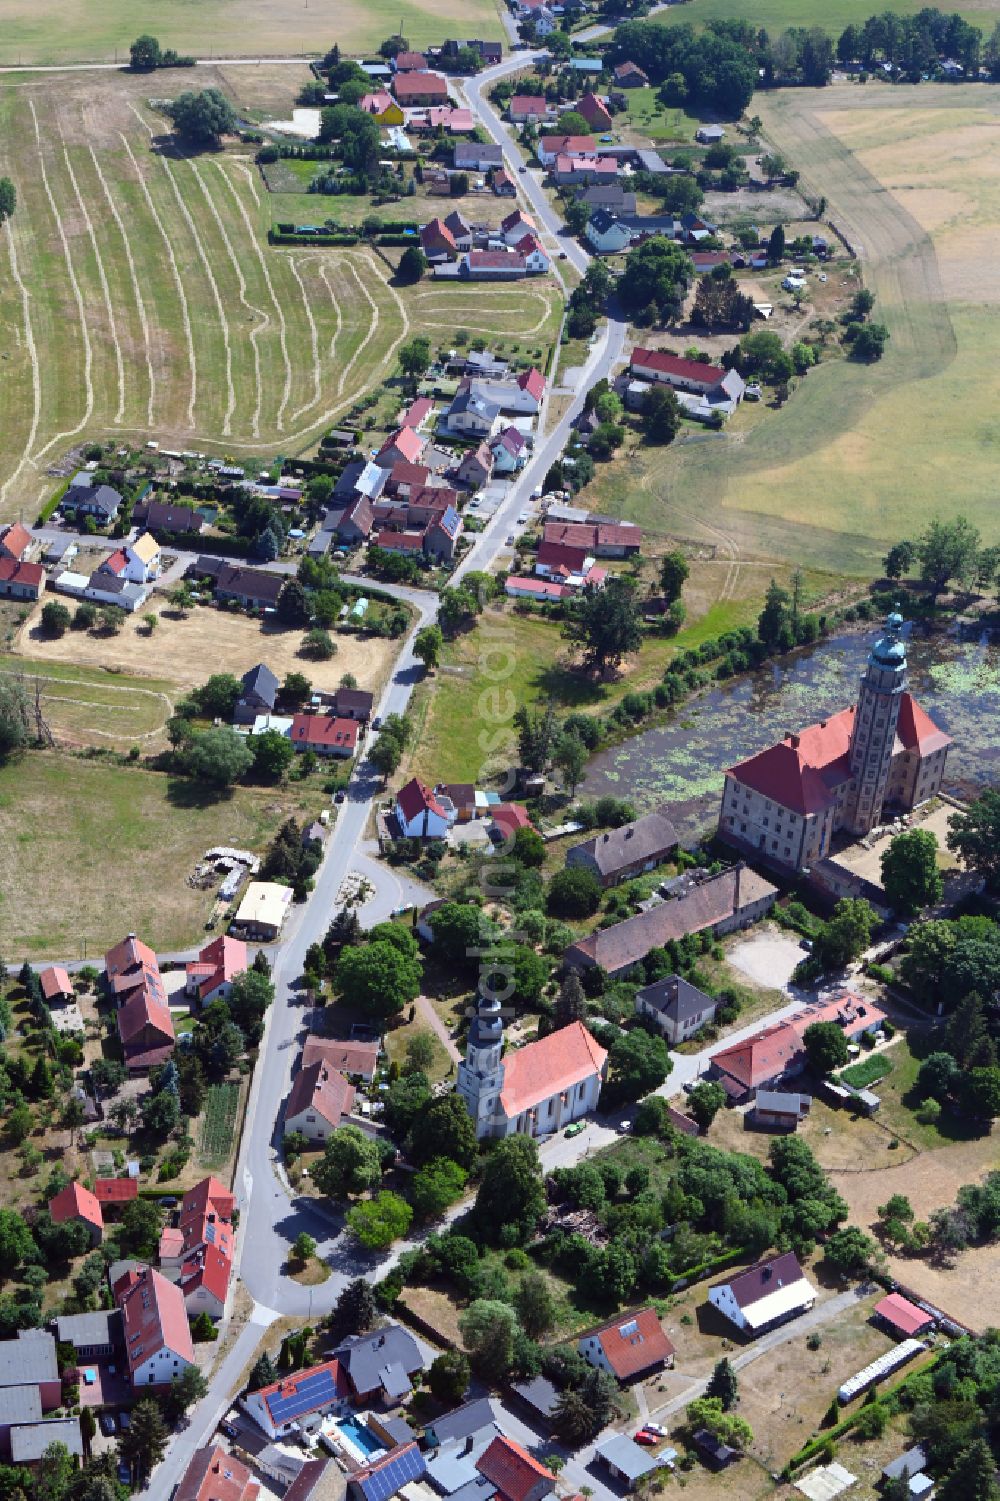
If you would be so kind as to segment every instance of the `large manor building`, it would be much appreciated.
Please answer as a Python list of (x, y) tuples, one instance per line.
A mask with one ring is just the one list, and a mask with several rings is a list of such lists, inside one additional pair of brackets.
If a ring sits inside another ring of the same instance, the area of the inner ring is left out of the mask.
[(722, 839), (782, 869), (803, 874), (830, 854), (833, 837), (841, 831), (861, 839), (897, 811), (908, 811), (935, 795), (941, 788), (950, 741), (908, 692), (906, 650), (901, 634), (902, 618), (893, 612), (868, 657), (857, 704), (784, 739), (727, 771), (718, 828)]

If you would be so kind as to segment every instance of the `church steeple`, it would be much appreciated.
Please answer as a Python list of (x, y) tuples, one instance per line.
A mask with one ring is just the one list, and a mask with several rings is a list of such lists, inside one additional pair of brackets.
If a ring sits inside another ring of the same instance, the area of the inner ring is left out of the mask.
[(476, 1125), (478, 1137), (488, 1134), (490, 1121), (499, 1108), (498, 1097), (503, 1084), (503, 1052), (504, 1032), (500, 1002), (494, 995), (479, 996), (476, 1014), (470, 1027), (465, 1060), (458, 1068), (457, 1087)]
[(887, 618), (884, 631), (872, 648), (862, 680), (850, 745), (849, 762), (852, 779), (852, 791), (844, 825), (856, 836), (864, 836), (881, 822), (902, 696), (907, 688), (906, 647), (901, 635), (903, 620), (895, 610)]

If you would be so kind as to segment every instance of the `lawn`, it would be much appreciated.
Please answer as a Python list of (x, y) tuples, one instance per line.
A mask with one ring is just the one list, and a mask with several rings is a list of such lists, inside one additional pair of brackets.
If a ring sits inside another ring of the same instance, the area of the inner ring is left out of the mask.
[(215, 1172), (225, 1165), (235, 1149), (237, 1123), (239, 1112), (241, 1085), (237, 1083), (223, 1083), (210, 1086), (208, 1090), (200, 1128), (198, 1150), (202, 1165), (209, 1170)]
[(839, 1077), (840, 1081), (856, 1089), (862, 1089), (892, 1073), (893, 1063), (884, 1053), (860, 1061), (841, 1070)]
[[(119, 678), (111, 671), (75, 665), (87, 652), (78, 633), (66, 638), (73, 648), (72, 660), (51, 662), (34, 657), (0, 656), (0, 675), (23, 675), (31, 696), (37, 680), (41, 682), (43, 711), (53, 733), (61, 740), (90, 742), (121, 749), (156, 736), (170, 715), (177, 692), (176, 684), (152, 677), (139, 680), (125, 676)], [(150, 655), (160, 664), (163, 659), (154, 653)]]
[(401, 28), (415, 48), (440, 42), (449, 35), (501, 38), (504, 32), (493, 0), (375, 0), (375, 4), (344, 0), (326, 19), (309, 9), (307, 0), (284, 0), (276, 5), (266, 0), (215, 0), (193, 7), (184, 0), (138, 0), (126, 9), (110, 0), (88, 0), (86, 6), (63, 0), (39, 8), (26, 0), (0, 0), (0, 62), (8, 64), (123, 59), (133, 38), (148, 31), (157, 36), (163, 46), (204, 57), (219, 55), (246, 57), (314, 56), (336, 40), (346, 54), (364, 54), (376, 49), (381, 40)]
[[(35, 79), (0, 82), (0, 171), (15, 182), (19, 202), (3, 254), (0, 317), (9, 331), (0, 383), (0, 517), (34, 515), (53, 488), (47, 469), (76, 440), (101, 434), (154, 435), (173, 447), (197, 447), (237, 458), (303, 452), (368, 389), (381, 387), (395, 372), (396, 349), (423, 328), (435, 339), (447, 339), (463, 324), (476, 334), (532, 337), (545, 356), (558, 323), (556, 287), (454, 289), (456, 297), (429, 283), (397, 291), (388, 265), (368, 249), (275, 249), (265, 242), (278, 204), (296, 204), (298, 195), (270, 195), (246, 149), (183, 158), (159, 147), (167, 121), (149, 106), (150, 81), (126, 74), (67, 77), (51, 88)], [(198, 85), (223, 87), (241, 110), (240, 74), (248, 74), (245, 96), (256, 99), (252, 69), (200, 70)], [(291, 70), (282, 114), (293, 105), (297, 70)], [(320, 200), (310, 196), (308, 213), (315, 217)]]
[(657, 100), (658, 90), (651, 87), (627, 91), (625, 95), (628, 107), (613, 118), (616, 131), (631, 131), (635, 136), (648, 138), (659, 144), (669, 142), (688, 144), (693, 142), (696, 129), (700, 123), (697, 117), (686, 113), (683, 109), (666, 107)]
[[(790, 569), (757, 562), (737, 568), (725, 554), (715, 559), (703, 551), (696, 559), (684, 594), (692, 622), (672, 638), (651, 633), (616, 682), (599, 684), (572, 669), (573, 658), (557, 620), (515, 613), (510, 605), (487, 609), (474, 630), (447, 641), (436, 676), (418, 689), (412, 713), (418, 728), (409, 762), (416, 773), (456, 781), (487, 778), (511, 764), (515, 753), (512, 719), (517, 706), (549, 700), (560, 710), (609, 711), (629, 691), (653, 688), (678, 651), (694, 647), (709, 638), (756, 621), (770, 576), (786, 583)], [(808, 599), (825, 597), (835, 583), (831, 576), (805, 571), (804, 590)], [(651, 540), (650, 552), (663, 550), (663, 538)]]
[(8, 853), (0, 863), (0, 928), (5, 956), (60, 958), (95, 957), (130, 930), (140, 933), (153, 947), (170, 951), (196, 942), (211, 909), (212, 893), (194, 890), (186, 881), (206, 849), (219, 844), (261, 850), (285, 817), (315, 817), (325, 799), (310, 786), (276, 790), (240, 788), (223, 798), (206, 793), (190, 782), (136, 767), (123, 767), (58, 752), (31, 752), (0, 767), (0, 847)]

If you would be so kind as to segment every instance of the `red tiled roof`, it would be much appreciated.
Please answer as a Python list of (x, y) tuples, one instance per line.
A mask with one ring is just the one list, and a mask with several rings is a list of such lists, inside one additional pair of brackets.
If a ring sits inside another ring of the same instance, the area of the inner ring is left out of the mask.
[(537, 227), (534, 219), (517, 208), (502, 220), (501, 227), (506, 233), (520, 225), (529, 230), (534, 231)]
[(19, 522), (15, 522), (0, 530), (0, 548), (15, 561), (21, 560), (33, 541), (32, 533)]
[(517, 829), (534, 827), (525, 808), (521, 805), (513, 803), (501, 803), (491, 810), (491, 817), (493, 822), (500, 827), (508, 838), (512, 838)]
[(76, 1219), (81, 1219), (103, 1230), (103, 1214), (97, 1197), (81, 1183), (74, 1182), (67, 1185), (49, 1201), (48, 1207), (52, 1220), (56, 1223), (62, 1223)]
[(649, 1368), (666, 1360), (675, 1353), (675, 1348), (665, 1333), (654, 1308), (647, 1307), (621, 1321), (616, 1321), (595, 1332), (596, 1337), (612, 1369), (619, 1380), (626, 1380)]
[(400, 789), (396, 796), (396, 803), (408, 824), (426, 810), (433, 812), (443, 818), (447, 816), (445, 810), (435, 796), (431, 788), (425, 784), (418, 778), (414, 777)]
[(922, 709), (910, 693), (904, 692), (901, 697), (896, 733), (903, 747), (908, 750), (919, 750), (922, 757), (951, 745), (951, 738), (937, 726), (927, 713)]
[(560, 599), (571, 591), (565, 586), (550, 578), (535, 578), (527, 576), (510, 575), (506, 582), (505, 589), (509, 591), (512, 587), (516, 590), (527, 594), (531, 594), (550, 599)]
[(397, 99), (401, 103), (408, 99), (440, 98), (448, 99), (447, 83), (444, 78), (432, 72), (414, 71), (395, 76), (392, 87)]
[(357, 721), (328, 715), (306, 714), (299, 713), (292, 718), (291, 737), (293, 745), (305, 744), (309, 746), (334, 747), (353, 752), (356, 747), (359, 727)]
[(592, 126), (606, 129), (612, 124), (612, 118), (606, 106), (596, 94), (584, 94), (577, 104), (576, 109)]
[(586, 172), (593, 175), (609, 177), (618, 176), (618, 163), (614, 158), (585, 156), (577, 153), (559, 153), (556, 157), (554, 166), (557, 173), (562, 174), (577, 172)]
[(422, 532), (401, 532), (393, 530), (383, 529), (377, 535), (375, 539), (375, 545), (389, 551), (414, 553), (422, 551), (424, 538)]
[(184, 1237), (184, 1249), (188, 1253), (201, 1244), (214, 1244), (231, 1259), (233, 1250), (232, 1218), (235, 1207), (235, 1196), (213, 1174), (202, 1180), (184, 1195), (178, 1215), (178, 1225)]
[(217, 1246), (205, 1243), (188, 1255), (183, 1262), (180, 1273), (179, 1284), (185, 1297), (203, 1287), (221, 1303), (225, 1304), (232, 1267), (231, 1258)]
[(518, 376), (517, 384), (521, 390), (525, 391), (537, 400), (541, 400), (545, 390), (545, 378), (535, 366)]
[(550, 1481), (553, 1489), (555, 1485), (555, 1476), (516, 1441), (501, 1435), (493, 1439), (479, 1458), (476, 1467), (497, 1489), (504, 1501), (524, 1501), (541, 1479)]
[(764, 1085), (785, 1071), (801, 1055), (801, 1040), (796, 1029), (785, 1022), (781, 1022), (743, 1041), (711, 1055), (711, 1062), (747, 1089)]
[(551, 154), (576, 154), (593, 153), (595, 149), (595, 141), (592, 135), (577, 136), (565, 135), (546, 135), (541, 138), (540, 145), (545, 152)]
[(142, 966), (157, 967), (156, 955), (151, 948), (132, 934), (107, 951), (105, 955), (105, 969), (109, 976), (131, 972)]
[(117, 576), (123, 572), (127, 563), (127, 557), (124, 548), (119, 548), (106, 557), (100, 567), (99, 571), (109, 572)]
[(138, 1179), (126, 1177), (127, 1178), (98, 1178), (95, 1183), (95, 1195), (100, 1204), (115, 1204), (129, 1202), (138, 1197)]
[(704, 382), (708, 384), (716, 384), (724, 378), (727, 372), (719, 367), (693, 360), (676, 357), (665, 352), (636, 347), (632, 352), (630, 364), (633, 369), (639, 367), (651, 369), (666, 374), (672, 374), (681, 379)]
[(0, 558), (0, 580), (6, 583), (16, 583), (37, 589), (41, 586), (44, 576), (44, 569), (40, 564), (20, 561), (8, 558)]
[(352, 1111), (356, 1090), (343, 1076), (323, 1059), (302, 1067), (293, 1082), (286, 1108), (286, 1118), (291, 1118), (309, 1109), (314, 1110), (333, 1126), (338, 1128), (343, 1117)]
[(416, 463), (424, 449), (426, 440), (419, 435), (410, 427), (401, 427), (391, 434), (378, 451), (380, 456), (392, 448), (396, 449), (402, 458), (412, 463)]
[(544, 116), (548, 108), (547, 102), (543, 96), (521, 95), (513, 95), (509, 102), (509, 109), (512, 114), (532, 112)]
[(401, 459), (393, 465), (389, 475), (388, 487), (396, 489), (403, 485), (418, 488), (423, 488), (431, 472), (427, 466), (411, 463)]
[(500, 1101), (509, 1120), (554, 1095), (561, 1093), (602, 1072), (608, 1054), (581, 1022), (576, 1022), (509, 1054), (504, 1057), (504, 1079)]
[(563, 567), (571, 572), (579, 573), (582, 569), (588, 553), (584, 548), (568, 546), (564, 544), (543, 540), (538, 549), (537, 563), (551, 567)]
[(355, 1041), (328, 1039), (309, 1034), (305, 1040), (301, 1059), (303, 1068), (321, 1059), (325, 1059), (332, 1067), (346, 1074), (368, 1074), (373, 1072), (377, 1066), (380, 1045), (375, 1041)]
[(431, 246), (442, 246), (453, 252), (457, 249), (454, 237), (439, 216), (435, 217), (422, 227), (420, 231), (420, 237), (421, 243), (425, 249)]
[(165, 1348), (187, 1362), (194, 1364), (193, 1345), (183, 1295), (180, 1289), (152, 1268), (144, 1267), (137, 1271), (130, 1271), (116, 1282), (113, 1289), (115, 1300), (122, 1313), (126, 1354), (131, 1375), (160, 1350)]
[(729, 773), (735, 780), (787, 808), (804, 815), (822, 811), (836, 802), (836, 787), (850, 779), (848, 756), (855, 711), (852, 707), (785, 739), (730, 769)]
[(401, 419), (401, 427), (418, 427), (433, 410), (434, 403), (432, 399), (427, 397), (418, 397), (411, 404)]
[(933, 1325), (934, 1321), (933, 1317), (898, 1293), (892, 1293), (880, 1300), (873, 1308), (873, 1314), (891, 1324), (894, 1328), (908, 1337), (916, 1336)]
[(162, 1229), (158, 1247), (158, 1256), (161, 1263), (167, 1260), (182, 1256), (184, 1249), (184, 1234), (179, 1228), (168, 1226)]
[(63, 967), (53, 965), (40, 972), (39, 979), (43, 995), (46, 1001), (52, 1001), (66, 994), (72, 994), (72, 986), (67, 971)]
[(225, 935), (221, 935), (201, 949), (198, 961), (189, 962), (186, 967), (187, 977), (199, 979), (199, 993), (203, 999), (219, 986), (230, 982), (238, 975), (247, 971), (247, 951), (245, 942)]
[(404, 51), (398, 53), (394, 59), (397, 71), (403, 72), (410, 71), (421, 71), (426, 69), (427, 61), (423, 53), (416, 51)]
[(261, 1488), (246, 1465), (218, 1445), (209, 1445), (195, 1451), (175, 1491), (174, 1501), (255, 1501)]
[[(348, 1396), (350, 1389), (346, 1375), (339, 1360), (334, 1359), (288, 1375), (260, 1389), (259, 1395), (272, 1418), (278, 1425), (286, 1420), (280, 1417), (276, 1418), (271, 1409), (270, 1399), (275, 1396), (286, 1398), (296, 1396), (300, 1387), (308, 1384), (310, 1379), (325, 1371), (329, 1371), (333, 1378), (336, 1394), (340, 1396)], [(296, 1417), (300, 1419), (309, 1412), (329, 1404), (329, 1392), (324, 1388), (322, 1397), (317, 1400), (316, 1408), (307, 1407), (296, 1408)]]
[[(131, 1045), (172, 1046), (175, 1040), (173, 1021), (168, 1008), (154, 999), (144, 988), (131, 997), (117, 1012), (118, 1031), (127, 1055)], [(164, 1042), (147, 1044), (147, 1040), (142, 1034), (148, 1029), (162, 1037)]]
[(468, 253), (468, 257), (470, 269), (476, 267), (485, 269), (494, 268), (503, 268), (518, 269), (524, 267), (524, 258), (518, 252), (495, 250), (473, 250)]

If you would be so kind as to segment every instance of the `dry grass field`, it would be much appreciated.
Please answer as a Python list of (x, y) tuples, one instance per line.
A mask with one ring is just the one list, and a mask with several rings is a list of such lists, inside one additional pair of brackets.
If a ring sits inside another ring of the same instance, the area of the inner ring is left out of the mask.
[(127, 931), (138, 931), (155, 947), (170, 951), (204, 939), (203, 925), (211, 909), (213, 893), (192, 889), (185, 880), (206, 850), (218, 844), (261, 850), (285, 817), (315, 817), (327, 800), (314, 782), (278, 789), (237, 788), (230, 796), (218, 797), (181, 778), (52, 752), (32, 752), (0, 768), (0, 884), (0, 928), (5, 958), (70, 958), (98, 954)]
[[(0, 372), (0, 516), (33, 515), (54, 484), (46, 469), (75, 442), (102, 434), (158, 439), (236, 457), (302, 452), (364, 392), (393, 374), (396, 350), (413, 333), (424, 331), (438, 344), (462, 326), (477, 334), (527, 337), (540, 346), (553, 337), (557, 322), (555, 286), (525, 288), (395, 288), (388, 265), (367, 249), (271, 248), (265, 238), (277, 212), (248, 150), (177, 156), (163, 116), (149, 106), (149, 78), (96, 74), (10, 78), (0, 81), (0, 173), (12, 176), (18, 193), (17, 212), (0, 238), (0, 318), (6, 331)], [(281, 105), (274, 70), (204, 68), (196, 82), (224, 88), (242, 110), (245, 98), (287, 115), (297, 85), (290, 79)], [(159, 86), (172, 94), (180, 89), (176, 75)]]
[(337, 40), (346, 54), (363, 54), (377, 48), (380, 41), (400, 27), (415, 47), (438, 43), (449, 35), (500, 38), (503, 34), (496, 4), (491, 0), (383, 0), (365, 4), (360, 0), (340, 0), (334, 12), (325, 13), (309, 7), (308, 0), (216, 0), (192, 6), (184, 0), (140, 0), (125, 8), (109, 0), (56, 0), (41, 7), (28, 0), (0, 0), (0, 64), (65, 62), (122, 59), (134, 37), (149, 31), (158, 36), (163, 46), (199, 56), (259, 57), (315, 56)]
[[(377, 693), (385, 682), (399, 645), (387, 639), (336, 633), (337, 654), (327, 662), (301, 657), (302, 630), (263, 626), (245, 616), (207, 608), (194, 609), (182, 619), (170, 608), (158, 610), (159, 626), (151, 633), (140, 616), (126, 617), (121, 632), (113, 637), (73, 631), (58, 639), (39, 631), (40, 604), (16, 637), (15, 655), (5, 660), (6, 671), (22, 667), (28, 677), (39, 674), (46, 679), (45, 698), (55, 732), (121, 749), (134, 742), (144, 742), (144, 751), (155, 747), (174, 700), (206, 679), (213, 665), (238, 677), (262, 660), (282, 679), (291, 671), (302, 671), (317, 688), (335, 688), (345, 673), (353, 673), (359, 686)], [(150, 604), (163, 603), (155, 594)], [(169, 682), (160, 678), (168, 668)]]

